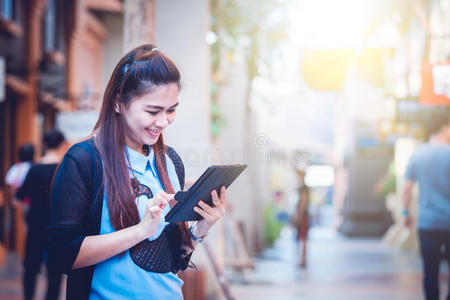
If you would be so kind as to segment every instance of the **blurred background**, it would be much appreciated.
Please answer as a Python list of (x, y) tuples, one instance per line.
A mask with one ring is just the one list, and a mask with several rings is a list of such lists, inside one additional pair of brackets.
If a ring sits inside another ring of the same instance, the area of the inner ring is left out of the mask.
[[(18, 148), (29, 141), (36, 146), (36, 159), (42, 151), (41, 139), (44, 132), (54, 128), (61, 130), (70, 142), (75, 143), (90, 134), (96, 121), (104, 90), (115, 65), (126, 52), (139, 44), (152, 42), (176, 63), (181, 72), (183, 85), (176, 122), (165, 133), (166, 143), (176, 149), (184, 161), (188, 182), (193, 182), (209, 164), (247, 163), (249, 167), (228, 190), (229, 209), (225, 220), (217, 226), (192, 259), (199, 268), (185, 273), (185, 299), (418, 299), (422, 299), (420, 262), (415, 230), (407, 230), (401, 223), (401, 192), (406, 165), (412, 152), (426, 140), (426, 121), (438, 115), (450, 116), (450, 0), (444, 0), (147, 0), (0, 0), (0, 250), (0, 299), (21, 299), (22, 260), (27, 229), (24, 222), (25, 205), (13, 205), (13, 196), (4, 180), (7, 170), (19, 160)], [(291, 221), (299, 200), (299, 183), (296, 170), (303, 170), (310, 195), (307, 267), (298, 268), (300, 253)], [(46, 276), (43, 268), (38, 285), (37, 299), (43, 299)], [(442, 286), (447, 286), (448, 270), (446, 265), (441, 280)], [(219, 284), (220, 275), (229, 281)]]

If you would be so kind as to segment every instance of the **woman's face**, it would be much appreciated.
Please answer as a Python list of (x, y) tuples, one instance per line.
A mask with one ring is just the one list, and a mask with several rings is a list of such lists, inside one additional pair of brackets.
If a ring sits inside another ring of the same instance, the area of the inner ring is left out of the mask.
[(116, 112), (120, 113), (125, 122), (124, 131), (125, 139), (127, 146), (140, 153), (143, 153), (143, 145), (152, 145), (156, 143), (160, 135), (165, 128), (173, 122), (176, 116), (176, 108), (178, 104), (178, 86), (175, 82), (170, 84), (164, 85), (155, 88), (150, 92), (134, 98), (130, 102), (128, 107), (123, 106), (119, 109), (119, 105), (115, 107)]

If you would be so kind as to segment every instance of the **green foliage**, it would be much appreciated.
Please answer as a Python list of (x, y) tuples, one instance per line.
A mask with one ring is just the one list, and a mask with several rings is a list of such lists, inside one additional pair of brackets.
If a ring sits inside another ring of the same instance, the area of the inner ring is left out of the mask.
[[(284, 14), (285, 10), (284, 5), (292, 0), (245, 0), (240, 1), (234, 0), (211, 0), (210, 4), (211, 10), (211, 29), (217, 36), (217, 41), (211, 45), (211, 56), (213, 83), (211, 90), (211, 94), (212, 102), (217, 104), (218, 90), (223, 81), (227, 76), (221, 73), (221, 63), (227, 58), (231, 58), (237, 48), (244, 48), (246, 57), (248, 76), (250, 84), (254, 78), (258, 75), (258, 65), (262, 64), (270, 65), (270, 59), (279, 43), (287, 37), (284, 21), (288, 18), (280, 17), (273, 17), (277, 14)], [(211, 115), (211, 129), (213, 137), (217, 137), (220, 133), (221, 128), (225, 125), (223, 118)]]
[(288, 18), (280, 17), (274, 17), (278, 14), (284, 15), (284, 6), (290, 0), (249, 0), (245, 1), (227, 0), (212, 0), (212, 28), (219, 38), (219, 42), (217, 46), (218, 50), (222, 49), (233, 52), (239, 46), (245, 46), (247, 51), (246, 56), (248, 68), (248, 73), (250, 81), (258, 74), (257, 67), (259, 63), (265, 63), (270, 64), (270, 56), (282, 40), (286, 39), (287, 35), (285, 28), (285, 20)]
[(222, 128), (226, 123), (220, 112), (220, 109), (217, 102), (213, 101), (211, 104), (211, 121), (212, 119), (211, 126), (211, 133), (214, 138), (218, 137), (219, 134)]
[(383, 182), (382, 187), (382, 195), (385, 197), (390, 194), (396, 192), (396, 183), (395, 168), (395, 164), (392, 162), (389, 166), (385, 179)]
[(396, 184), (395, 165), (393, 160), (389, 165), (388, 169), (385, 174), (384, 173), (376, 184), (375, 183), (374, 189), (377, 195), (382, 196), (380, 197), (386, 198), (389, 194), (397, 192), (396, 191)]
[(268, 246), (272, 246), (279, 237), (282, 229), (284, 225), (281, 221), (279, 221), (277, 217), (279, 213), (277, 206), (271, 201), (266, 207), (264, 211), (264, 232), (265, 240)]

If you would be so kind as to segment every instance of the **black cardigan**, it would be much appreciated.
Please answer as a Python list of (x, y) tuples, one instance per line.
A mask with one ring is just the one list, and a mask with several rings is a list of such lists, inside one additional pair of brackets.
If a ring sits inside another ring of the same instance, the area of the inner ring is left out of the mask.
[[(50, 213), (50, 221), (48, 231), (48, 250), (50, 267), (55, 268), (67, 274), (67, 299), (88, 299), (93, 275), (94, 266), (77, 269), (72, 268), (85, 236), (96, 235), (100, 233), (102, 207), (103, 201), (103, 169), (100, 155), (92, 138), (83, 142), (76, 144), (69, 149), (59, 167), (55, 176), (52, 191), (52, 199)], [(167, 153), (173, 162), (180, 182), (181, 190), (184, 186), (184, 167), (181, 159), (173, 148), (167, 147)], [(183, 263), (183, 270), (187, 267), (189, 259)]]

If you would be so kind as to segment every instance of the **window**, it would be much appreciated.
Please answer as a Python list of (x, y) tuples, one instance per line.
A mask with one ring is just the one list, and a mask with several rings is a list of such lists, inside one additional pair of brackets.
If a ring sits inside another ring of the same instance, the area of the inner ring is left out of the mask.
[(13, 0), (0, 0), (1, 5), (0, 10), (0, 17), (4, 19), (5, 20), (12, 20), (13, 18)]
[(44, 31), (43, 29), (44, 37), (43, 41), (44, 43), (44, 51), (46, 52), (50, 52), (56, 49), (55, 45), (56, 46), (55, 40), (56, 22), (56, 9), (55, 0), (48, 0), (47, 5), (45, 12), (44, 19)]
[(42, 45), (44, 53), (56, 52), (63, 52), (65, 47), (64, 46), (64, 1), (56, 0), (48, 0), (42, 24), (43, 28), (43, 34)]

